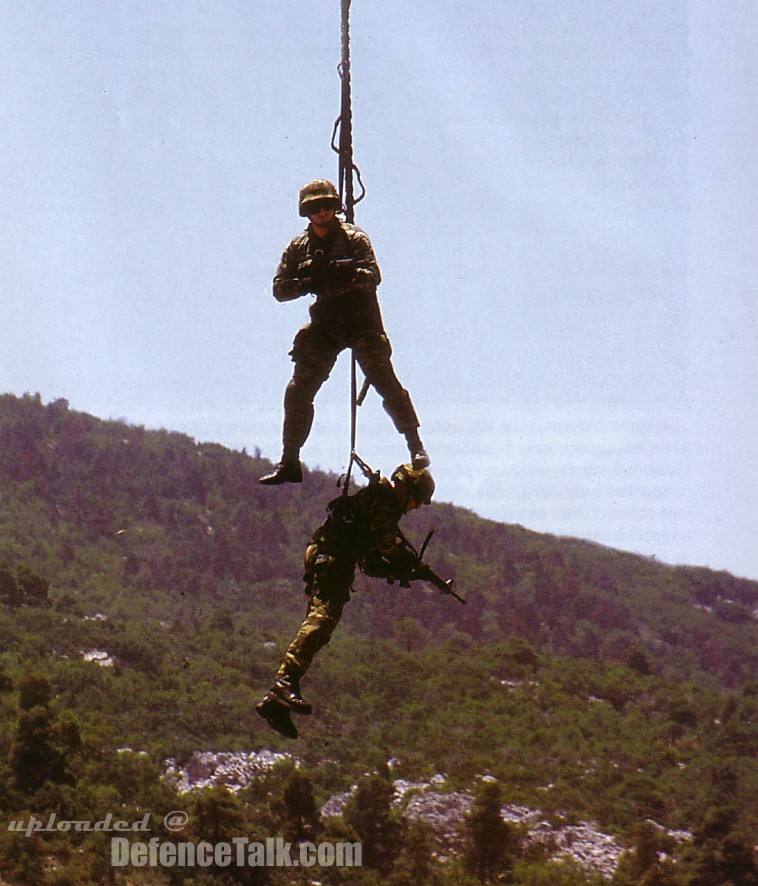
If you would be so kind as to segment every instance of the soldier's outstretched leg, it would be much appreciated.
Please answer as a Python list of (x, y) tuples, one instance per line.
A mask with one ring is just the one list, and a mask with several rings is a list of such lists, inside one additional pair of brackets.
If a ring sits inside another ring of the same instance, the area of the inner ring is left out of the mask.
[(285, 483), (302, 483), (303, 475), (300, 460), (300, 451), (310, 433), (314, 416), (313, 400), (320, 384), (316, 386), (309, 377), (303, 378), (304, 372), (298, 372), (297, 366), (293, 377), (285, 389), (284, 408), (283, 446), (281, 459), (272, 472), (261, 477), (259, 481), (262, 485), (279, 485)]
[(285, 390), (284, 403), (283, 449), (281, 459), (272, 472), (261, 477), (259, 481), (262, 485), (276, 485), (302, 482), (303, 476), (300, 460), (300, 452), (310, 433), (314, 416), (313, 401), (318, 391), (331, 372), (341, 347), (337, 342), (327, 336), (316, 326), (309, 324), (297, 333), (290, 354), (295, 365), (293, 375)]
[(353, 349), (357, 360), (367, 379), (383, 399), (383, 407), (392, 420), (397, 430), (405, 436), (414, 469), (419, 470), (430, 465), (430, 459), (419, 436), (419, 421), (409, 393), (402, 385), (396, 375), (391, 360), (392, 349), (388, 338), (384, 333), (372, 331), (363, 333), (357, 336), (353, 344)]
[(318, 544), (310, 544), (306, 550), (305, 563), (307, 589), (309, 593), (307, 613), (302, 625), (289, 647), (268, 693), (258, 707), (270, 699), (292, 711), (301, 714), (311, 714), (312, 706), (301, 696), (300, 681), (310, 666), (317, 652), (328, 643), (340, 619), (345, 604), (349, 598), (355, 567), (351, 561), (338, 559), (320, 551)]

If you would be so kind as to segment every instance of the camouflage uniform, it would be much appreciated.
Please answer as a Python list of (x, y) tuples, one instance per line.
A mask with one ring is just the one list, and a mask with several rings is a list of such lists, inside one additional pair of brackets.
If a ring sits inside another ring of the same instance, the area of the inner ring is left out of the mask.
[(376, 290), (382, 278), (368, 235), (354, 225), (335, 219), (325, 237), (316, 236), (311, 223), (303, 233), (292, 240), (285, 250), (273, 281), (273, 295), (279, 301), (289, 301), (310, 292), (317, 296), (310, 309), (311, 322), (297, 332), (290, 355), (295, 365), (293, 375), (285, 391), (283, 441), (285, 452), (298, 453), (310, 433), (314, 414), (313, 402), (316, 394), (329, 375), (340, 352), (346, 348), (351, 348), (365, 376), (382, 398), (384, 408), (400, 433), (417, 437), (418, 419), (409, 394), (397, 378), (391, 362), (391, 346), (383, 326)]
[(389, 480), (381, 479), (349, 496), (343, 496), (330, 503), (328, 518), (313, 535), (306, 550), (304, 579), (309, 597), (306, 618), (286, 653), (276, 677), (294, 677), (297, 681), (306, 672), (318, 651), (329, 642), (350, 594), (356, 566), (365, 574), (385, 578), (403, 578), (405, 552), (396, 542), (398, 523), (404, 511)]
[(329, 642), (350, 594), (356, 566), (365, 574), (400, 582), (400, 587), (410, 587), (411, 579), (424, 577), (418, 555), (403, 538), (398, 526), (401, 516), (421, 506), (430, 504), (436, 485), (428, 469), (415, 469), (411, 463), (397, 466), (389, 481), (374, 475), (368, 486), (352, 495), (343, 495), (329, 503), (329, 516), (313, 535), (306, 550), (304, 579), (309, 597), (306, 618), (286, 653), (272, 686), (256, 707), (256, 711), (276, 732), (289, 738), (297, 738), (298, 732), (290, 713), (310, 714), (313, 706), (301, 696), (300, 681), (320, 649)]

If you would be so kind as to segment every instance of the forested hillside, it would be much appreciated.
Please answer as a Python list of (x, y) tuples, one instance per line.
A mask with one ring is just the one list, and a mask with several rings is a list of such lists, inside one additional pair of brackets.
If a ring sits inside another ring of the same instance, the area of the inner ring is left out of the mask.
[[(302, 484), (262, 489), (256, 479), (271, 463), (212, 444), (198, 444), (188, 436), (103, 421), (69, 409), (64, 400), (44, 406), (37, 397), (0, 398), (0, 478), (3, 509), (0, 555), (10, 562), (25, 561), (51, 579), (57, 600), (82, 592), (82, 575), (90, 586), (104, 570), (120, 587), (182, 598), (188, 603), (216, 601), (233, 606), (260, 605), (270, 612), (270, 626), (281, 625), (279, 609), (289, 611), (300, 587), (304, 544), (325, 515), (325, 504), (338, 493), (335, 476), (312, 471)], [(670, 677), (708, 679), (712, 685), (736, 686), (757, 672), (756, 614), (758, 583), (699, 568), (673, 567), (576, 539), (559, 538), (485, 520), (452, 505), (436, 504), (404, 520), (410, 534), (420, 539), (431, 526), (437, 529), (429, 559), (469, 599), (465, 608), (432, 592), (399, 590), (372, 583), (372, 593), (359, 593), (351, 605), (345, 629), (384, 639), (413, 629), (415, 642), (424, 645), (456, 638), (488, 644), (514, 634), (550, 653), (624, 663)], [(102, 595), (104, 603), (118, 604), (121, 594)]]
[[(158, 814), (187, 805), (161, 776), (167, 757), (182, 763), (196, 750), (285, 749), (296, 755), (318, 803), (394, 758), (404, 779), (425, 779), (444, 771), (451, 789), (469, 790), (482, 774), (496, 778), (504, 802), (523, 804), (555, 816), (591, 818), (637, 847), (617, 873), (617, 883), (706, 884), (749, 882), (753, 865), (748, 834), (755, 825), (755, 728), (758, 583), (703, 569), (667, 566), (635, 555), (493, 522), (443, 502), (408, 516), (404, 525), (415, 539), (436, 527), (429, 560), (468, 600), (464, 607), (424, 585), (405, 590), (360, 577), (337, 636), (313, 667), (306, 690), (316, 709), (294, 745), (269, 732), (253, 711), (303, 613), (302, 558), (304, 545), (337, 490), (337, 476), (307, 471), (304, 484), (267, 490), (256, 483), (269, 461), (167, 431), (152, 431), (75, 412), (66, 402), (0, 396), (0, 805), (6, 817), (54, 810), (72, 820), (149, 809)], [(12, 882), (102, 882), (103, 846), (94, 837), (4, 835), (0, 843), (0, 875)], [(348, 812), (340, 827), (380, 846), (376, 870), (320, 876), (321, 882), (463, 883), (470, 874), (464, 857), (444, 864), (397, 820), (379, 836), (360, 833), (361, 814)], [(283, 770), (241, 793), (218, 800), (236, 825), (264, 836), (293, 827), (285, 796), (293, 771)], [(518, 884), (586, 883), (592, 876), (530, 855), (511, 842), (500, 870), (520, 870)], [(644, 820), (695, 834), (684, 850), (662, 842), (658, 849), (678, 858), (665, 864), (640, 843)], [(296, 883), (273, 872), (243, 882)], [(125, 746), (147, 755), (116, 753)]]

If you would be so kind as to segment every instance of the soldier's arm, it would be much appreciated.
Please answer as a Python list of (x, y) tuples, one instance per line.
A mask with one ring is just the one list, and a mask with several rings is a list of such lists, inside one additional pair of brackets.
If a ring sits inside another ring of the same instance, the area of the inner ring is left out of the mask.
[(375, 551), (366, 556), (361, 566), (362, 571), (371, 576), (385, 579), (390, 583), (399, 582), (401, 587), (410, 587), (410, 581), (415, 577), (415, 573), (418, 563), (417, 559), (404, 548), (395, 545), (393, 549), (383, 554)]
[(384, 557), (378, 551), (374, 551), (367, 554), (360, 564), (361, 570), (366, 574), (373, 577), (389, 579), (392, 574), (391, 564), (388, 558)]
[(299, 252), (296, 239), (288, 245), (283, 254), (273, 280), (273, 294), (275, 299), (280, 302), (286, 302), (300, 297), (308, 292), (312, 291), (312, 281), (306, 273), (305, 263), (299, 260)]
[(355, 266), (354, 288), (374, 289), (381, 283), (381, 272), (368, 235), (360, 229), (356, 229), (351, 238), (351, 244)]

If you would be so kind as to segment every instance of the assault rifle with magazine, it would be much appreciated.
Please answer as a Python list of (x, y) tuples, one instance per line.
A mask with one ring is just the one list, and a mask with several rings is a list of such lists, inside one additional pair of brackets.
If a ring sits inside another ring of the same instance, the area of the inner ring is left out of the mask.
[(451, 596), (465, 606), (466, 601), (453, 590), (453, 579), (445, 580), (428, 565), (423, 559), (424, 554), (433, 535), (435, 530), (430, 530), (423, 542), (421, 547), (418, 551), (398, 527), (397, 539), (409, 556), (404, 561), (407, 573), (402, 577), (408, 581), (416, 579), (426, 581), (433, 585), (443, 593)]

